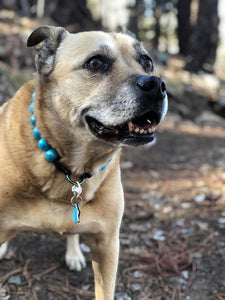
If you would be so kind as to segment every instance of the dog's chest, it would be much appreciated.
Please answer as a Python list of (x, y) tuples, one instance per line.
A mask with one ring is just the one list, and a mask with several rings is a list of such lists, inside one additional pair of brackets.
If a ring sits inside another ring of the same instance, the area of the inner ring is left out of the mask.
[[(76, 226), (72, 218), (73, 208), (71, 200), (74, 196), (72, 189), (73, 185), (66, 181), (59, 185), (56, 181), (51, 187), (47, 189), (47, 184), (45, 187), (44, 198), (42, 193), (37, 193), (35, 199), (26, 203), (26, 209), (29, 213), (26, 214), (26, 221), (24, 225), (32, 231), (37, 234), (42, 233), (51, 232), (55, 234), (65, 234), (71, 232), (71, 228), (72, 226), (74, 231)], [(100, 186), (102, 179), (97, 176), (95, 178), (91, 178), (87, 180), (82, 186), (82, 192), (80, 196), (82, 200), (77, 202), (82, 206), (80, 207), (81, 213), (80, 219), (82, 219), (83, 212), (88, 205), (89, 201), (91, 204), (91, 206), (94, 210), (94, 200), (96, 192), (100, 189)]]

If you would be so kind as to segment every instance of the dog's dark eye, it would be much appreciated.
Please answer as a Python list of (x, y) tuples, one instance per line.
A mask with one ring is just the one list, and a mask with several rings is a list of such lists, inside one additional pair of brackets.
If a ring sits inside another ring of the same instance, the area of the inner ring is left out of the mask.
[(142, 57), (141, 55), (140, 62), (146, 72), (152, 72), (154, 69), (153, 63), (151, 59), (151, 57), (150, 59), (147, 55), (143, 55)]
[(94, 72), (107, 72), (112, 64), (108, 58), (107, 60), (107, 57), (100, 55), (98, 55), (91, 58), (85, 63), (85, 67), (91, 71)]
[(103, 65), (103, 61), (99, 58), (94, 58), (90, 60), (88, 64), (91, 69), (96, 70), (100, 69)]

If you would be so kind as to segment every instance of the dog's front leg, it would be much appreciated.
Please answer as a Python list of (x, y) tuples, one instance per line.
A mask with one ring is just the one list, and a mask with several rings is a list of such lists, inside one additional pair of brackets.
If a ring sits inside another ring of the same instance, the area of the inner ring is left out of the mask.
[(96, 300), (114, 300), (114, 292), (116, 279), (116, 275), (118, 263), (119, 251), (119, 231), (118, 234), (103, 236), (100, 237), (98, 236), (86, 238), (91, 248), (92, 254), (92, 264), (94, 273), (95, 283), (95, 292)]

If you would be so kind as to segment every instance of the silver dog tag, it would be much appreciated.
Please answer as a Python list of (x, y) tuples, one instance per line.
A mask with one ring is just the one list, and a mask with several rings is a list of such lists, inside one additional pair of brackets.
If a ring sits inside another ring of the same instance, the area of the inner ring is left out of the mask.
[(73, 196), (71, 199), (71, 203), (73, 207), (72, 218), (72, 219), (74, 222), (75, 223), (79, 223), (80, 221), (79, 216), (80, 218), (80, 210), (79, 206), (82, 201), (81, 195), (82, 191), (82, 188), (79, 182), (75, 182), (77, 183), (72, 186), (72, 191), (74, 195)]

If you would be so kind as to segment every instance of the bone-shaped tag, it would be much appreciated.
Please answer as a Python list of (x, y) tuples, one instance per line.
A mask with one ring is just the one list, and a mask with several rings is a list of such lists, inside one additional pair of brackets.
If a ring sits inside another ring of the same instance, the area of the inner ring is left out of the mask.
[(74, 222), (75, 223), (79, 223), (80, 221), (80, 210), (79, 205), (82, 201), (81, 195), (82, 191), (82, 188), (79, 182), (75, 182), (77, 183), (72, 186), (72, 191), (74, 195), (73, 196), (71, 199), (71, 203), (73, 207), (72, 218), (72, 219)]
[(80, 221), (79, 216), (80, 218), (80, 213), (79, 204), (76, 204), (76, 202), (73, 206), (72, 219), (74, 222), (75, 223), (79, 223)]

